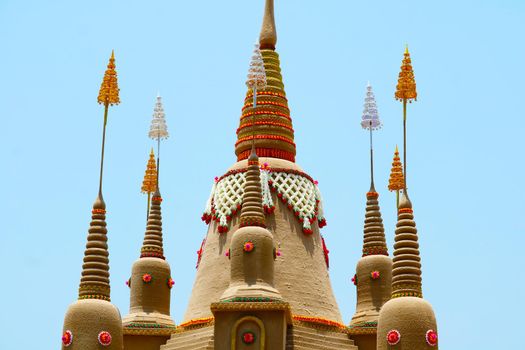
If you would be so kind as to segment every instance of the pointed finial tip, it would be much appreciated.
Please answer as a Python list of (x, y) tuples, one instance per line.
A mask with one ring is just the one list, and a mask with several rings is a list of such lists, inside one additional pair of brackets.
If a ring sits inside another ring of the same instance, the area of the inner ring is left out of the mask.
[(111, 58), (114, 59), (114, 51), (112, 48)]
[(405, 44), (405, 53), (409, 54), (407, 53), (409, 53), (408, 44)]
[(99, 192), (97, 197), (93, 205), (93, 208), (96, 209), (100, 209), (105, 210), (106, 206), (105, 201), (104, 203), (103, 197), (101, 192)]
[(274, 0), (266, 0), (265, 9), (262, 26), (260, 34), (259, 41), (261, 49), (274, 49), (277, 41), (277, 36), (275, 23), (274, 12)]
[(154, 155), (154, 151), (153, 147), (151, 147), (150, 154), (150, 155)]
[(412, 209), (412, 204), (408, 196), (407, 190), (405, 189), (402, 194), (399, 204), (399, 209), (405, 209), (407, 208)]
[(252, 162), (257, 161), (258, 163), (258, 157), (256, 152), (255, 145), (252, 144), (251, 152), (248, 160), (250, 161), (248, 162)]
[(399, 152), (398, 149), (398, 145), (396, 144), (395, 152), (398, 153)]

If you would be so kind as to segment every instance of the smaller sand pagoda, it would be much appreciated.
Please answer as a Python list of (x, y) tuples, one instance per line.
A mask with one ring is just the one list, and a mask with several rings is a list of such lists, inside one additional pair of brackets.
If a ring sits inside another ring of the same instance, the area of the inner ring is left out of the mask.
[(157, 96), (152, 122), (149, 133), (149, 137), (157, 141), (158, 145), (156, 169), (152, 169), (155, 163), (152, 149), (143, 184), (142, 190), (151, 190), (151, 186), (155, 184), (155, 191), (152, 196), (148, 216), (146, 230), (140, 254), (140, 258), (133, 264), (131, 276), (128, 281), (128, 285), (131, 291), (130, 296), (130, 312), (123, 320), (125, 350), (156, 350), (167, 341), (176, 327), (170, 315), (170, 304), (171, 290), (175, 283), (171, 275), (171, 269), (164, 255), (162, 221), (161, 207), (162, 199), (159, 188), (160, 140), (169, 137), (161, 97)]
[(372, 133), (381, 127), (381, 124), (374, 95), (371, 87), (368, 83), (361, 126), (370, 132), (370, 165), (371, 181), (370, 188), (366, 196), (367, 200), (366, 205), (362, 257), (357, 263), (354, 281), (357, 287), (357, 302), (356, 311), (349, 326), (350, 337), (356, 342), (360, 350), (376, 350), (376, 335), (379, 312), (384, 303), (390, 299), (391, 286), (392, 261), (388, 255), (388, 249), (386, 244), (385, 233), (378, 200), (379, 194), (374, 187), (373, 162), (373, 152)]
[(416, 350), (423, 350), (431, 347), (438, 348), (437, 324), (431, 304), (423, 299), (422, 289), (421, 266), (417, 229), (414, 219), (412, 204), (408, 196), (406, 181), (407, 177), (406, 166), (406, 119), (407, 103), (417, 98), (416, 86), (408, 47), (405, 52), (395, 96), (399, 100), (403, 101), (404, 157), (403, 163), (405, 168), (404, 188), (398, 209), (398, 220), (396, 225), (394, 251), (392, 279), (392, 298), (382, 308), (379, 317), (377, 335), (377, 350), (385, 350), (394, 348)]
[(119, 310), (110, 302), (109, 259), (107, 240), (106, 215), (106, 205), (103, 199), (102, 190), (104, 151), (107, 119), (109, 106), (119, 103), (119, 92), (115, 67), (114, 53), (112, 53), (99, 93), (98, 102), (104, 105), (104, 117), (102, 141), (102, 148), (98, 195), (93, 205), (92, 214), (92, 220), (89, 228), (79, 290), (79, 296), (77, 301), (69, 306), (65, 316), (62, 340), (62, 349), (83, 350), (97, 350), (103, 347), (113, 350), (122, 350), (123, 346), (122, 324)]

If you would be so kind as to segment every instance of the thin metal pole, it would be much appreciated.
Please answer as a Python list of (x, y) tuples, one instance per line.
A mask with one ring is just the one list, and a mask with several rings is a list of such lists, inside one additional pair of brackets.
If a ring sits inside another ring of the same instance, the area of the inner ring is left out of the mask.
[(101, 155), (100, 173), (99, 180), (99, 194), (101, 197), (102, 193), (102, 189), (103, 169), (104, 160), (105, 142), (106, 128), (109, 104), (107, 101), (105, 104), (104, 116), (102, 140)]
[(407, 183), (407, 173), (406, 169), (407, 165), (406, 152), (406, 120), (407, 100), (403, 98), (403, 140), (404, 144), (403, 151), (403, 157), (404, 177), (404, 190), (406, 193)]
[(158, 137), (157, 140), (157, 181), (156, 186), (158, 191), (159, 188), (159, 181), (160, 163), (160, 137)]
[(370, 156), (371, 174), (371, 184), (373, 188), (374, 186), (374, 178), (373, 159), (373, 140), (372, 121), (370, 121), (369, 130), (370, 128)]
[(148, 194), (147, 209), (147, 221), (149, 217), (150, 204), (151, 194), (152, 193), (148, 191), (147, 194)]

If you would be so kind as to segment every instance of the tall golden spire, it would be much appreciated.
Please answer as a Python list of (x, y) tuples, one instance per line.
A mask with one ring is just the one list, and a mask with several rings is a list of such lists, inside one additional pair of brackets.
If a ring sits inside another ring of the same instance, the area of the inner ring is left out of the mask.
[(239, 126), (237, 130), (237, 141), (235, 145), (235, 151), (238, 161), (246, 159), (250, 156), (252, 141), (255, 140), (256, 153), (260, 157), (273, 157), (295, 162), (296, 148), (294, 141), (294, 132), (291, 118), (281, 73), (279, 56), (275, 49), (277, 37), (273, 12), (273, 0), (267, 0), (264, 18), (260, 36), (260, 48), (267, 80), (267, 87), (262, 90), (257, 89), (257, 109), (253, 108), (253, 89), (248, 89), (245, 99)]
[(98, 99), (97, 98), (98, 103), (104, 105), (103, 133), (102, 137), (101, 160), (100, 168), (99, 189), (99, 197), (102, 197), (102, 186), (103, 170), (104, 160), (105, 140), (108, 111), (110, 105), (120, 104), (119, 92), (115, 62), (114, 51), (113, 51), (109, 60), (99, 92)]
[(417, 100), (417, 94), (414, 73), (412, 68), (410, 54), (408, 50), (408, 44), (405, 49), (404, 56), (401, 67), (396, 88), (395, 99), (403, 102), (403, 142), (404, 146), (403, 150), (404, 182), (404, 188), (406, 193), (407, 183), (407, 173), (406, 169), (407, 165), (406, 152), (406, 123), (407, 101), (411, 103), (413, 100)]
[(101, 158), (99, 184), (99, 193), (93, 205), (92, 214), (92, 219), (88, 233), (88, 240), (86, 247), (79, 291), (79, 299), (97, 299), (110, 300), (109, 267), (109, 256), (107, 243), (106, 214), (106, 206), (102, 194), (102, 187), (104, 156), (106, 128), (108, 111), (109, 105), (117, 104), (120, 102), (118, 92), (117, 74), (115, 70), (115, 61), (113, 50), (99, 91), (98, 102), (104, 104), (104, 119), (101, 152)]
[(277, 40), (277, 36), (275, 23), (274, 12), (274, 0), (266, 0), (264, 16), (260, 35), (259, 42), (261, 49), (265, 49), (274, 50)]

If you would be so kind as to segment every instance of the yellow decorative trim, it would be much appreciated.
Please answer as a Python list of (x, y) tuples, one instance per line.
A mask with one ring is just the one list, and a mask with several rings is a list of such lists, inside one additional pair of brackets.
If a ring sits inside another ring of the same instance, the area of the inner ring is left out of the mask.
[(266, 333), (265, 328), (263, 323), (259, 318), (252, 316), (247, 316), (238, 320), (234, 325), (231, 335), (231, 350), (236, 350), (237, 331), (240, 325), (244, 322), (251, 321), (255, 322), (259, 326), (261, 331), (260, 342), (261, 346), (260, 348), (261, 350), (265, 350), (265, 339)]
[(210, 317), (202, 318), (192, 319), (188, 321), (182, 323), (178, 326), (184, 328), (196, 326), (204, 326), (215, 323), (214, 322), (214, 317), (212, 316)]

